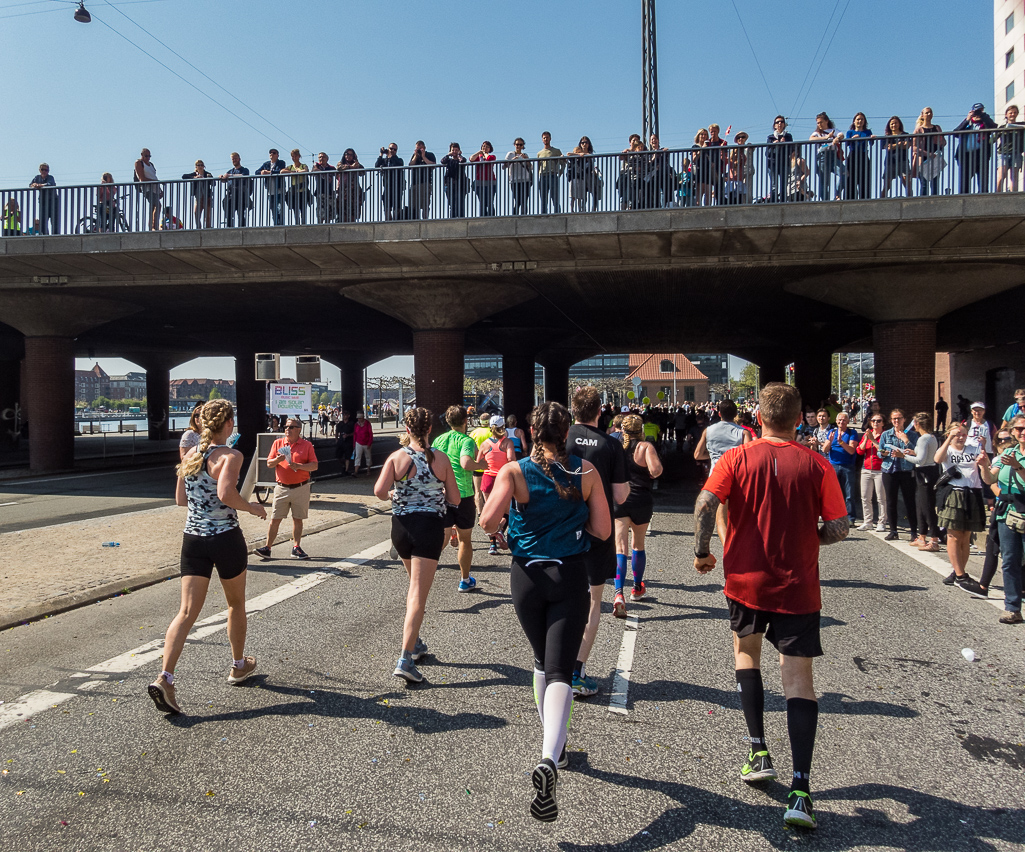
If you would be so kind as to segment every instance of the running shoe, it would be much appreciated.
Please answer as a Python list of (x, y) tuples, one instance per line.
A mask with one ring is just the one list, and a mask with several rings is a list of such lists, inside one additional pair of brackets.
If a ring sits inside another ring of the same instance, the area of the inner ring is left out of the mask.
[(621, 590), (615, 593), (613, 604), (613, 615), (617, 618), (626, 618), (627, 616), (625, 602), (625, 598)]
[(753, 783), (778, 777), (778, 773), (774, 768), (768, 751), (763, 750), (756, 753), (750, 751), (748, 757), (741, 769), (741, 777), (745, 782)]
[(924, 546), (927, 542), (925, 538), (921, 536), (916, 536), (910, 543), (909, 541), (910, 546), (918, 548)]
[(786, 826), (813, 829), (817, 828), (817, 823), (810, 794), (800, 791), (792, 790), (788, 795), (788, 805), (784, 815), (784, 822)]
[(476, 579), (472, 576), (467, 579), (461, 579), (458, 585), (458, 591), (462, 593), (473, 591), (476, 587)]
[(939, 552), (940, 548), (937, 542), (932, 541), (928, 541), (919, 548), (920, 552)]
[(418, 661), (428, 653), (428, 645), (423, 641), (421, 637), (418, 637), (412, 651), (411, 656), (414, 661)]
[(557, 770), (562, 770), (568, 768), (569, 764), (567, 749), (565, 745), (564, 745), (560, 755), (559, 759), (556, 764)]
[(884, 535), (884, 540), (887, 541), (899, 540), (899, 533), (890, 531), (885, 537)]
[(415, 664), (411, 659), (400, 658), (393, 673), (395, 677), (400, 677), (411, 683), (418, 683), (423, 680), (423, 676)]
[(881, 523), (877, 523), (875, 527), (875, 531), (879, 532), (883, 532), (887, 529), (886, 528), (884, 524), (880, 522)]
[(575, 673), (572, 678), (572, 689), (575, 697), (589, 697), (595, 695), (598, 691), (598, 686), (595, 679), (585, 676), (582, 677)]
[(1020, 611), (1010, 611), (1005, 613), (997, 620), (1003, 624), (1019, 624), (1023, 622), (1023, 617)]
[(961, 577), (956, 579), (954, 585), (958, 588), (966, 592), (974, 598), (984, 599), (989, 596), (977, 581), (966, 573)]
[(311, 557), (298, 545), (294, 545), (291, 551), (291, 554), (293, 558), (301, 560), (307, 560)]
[(558, 809), (556, 799), (557, 769), (555, 763), (546, 757), (535, 768), (532, 773), (532, 782), (536, 792), (530, 806), (530, 815), (541, 822), (554, 822), (558, 816)]
[(165, 676), (161, 674), (156, 681), (147, 687), (147, 692), (160, 712), (177, 715), (182, 712), (176, 701), (174, 686), (166, 680)]
[(244, 665), (240, 668), (236, 668), (233, 662), (226, 681), (230, 684), (235, 685), (243, 682), (251, 676), (257, 667), (257, 662), (255, 657), (247, 655), (244, 659)]
[(873, 524), (870, 522), (866, 522), (856, 527), (860, 531), (867, 531), (873, 529)]
[(943, 584), (949, 586), (953, 586), (957, 578), (956, 573), (952, 571), (948, 576), (943, 579)]
[(634, 585), (631, 591), (631, 600), (636, 601), (641, 600), (644, 596), (646, 592), (646, 587), (643, 581)]
[(492, 541), (489, 548), (488, 555), (495, 556), (499, 555), (499, 551), (496, 543)]
[(496, 532), (494, 536), (494, 541), (496, 542), (500, 550), (508, 550), (509, 546), (502, 532)]
[(457, 548), (459, 543), (457, 534), (454, 530), (450, 537), (449, 541), (449, 545), (454, 548)]
[(272, 557), (271, 552), (271, 548), (268, 546), (264, 546), (255, 549), (254, 552), (259, 557), (264, 560), (270, 560)]

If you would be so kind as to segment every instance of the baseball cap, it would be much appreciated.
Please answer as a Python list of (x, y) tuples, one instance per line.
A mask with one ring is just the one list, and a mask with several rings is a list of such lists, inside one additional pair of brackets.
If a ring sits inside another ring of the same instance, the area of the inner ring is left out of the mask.
[(985, 107), (983, 103), (977, 101), (972, 107), (972, 112), (980, 111), (984, 111)]
[(498, 415), (494, 415), (490, 418), (489, 425), (492, 427), (500, 427), (505, 426), (505, 420), (502, 416)]
[(629, 413), (631, 410), (629, 406), (622, 406), (621, 409), (621, 413)]
[(976, 408), (984, 410), (986, 409), (985, 403), (978, 401), (971, 404), (970, 409), (976, 409)]

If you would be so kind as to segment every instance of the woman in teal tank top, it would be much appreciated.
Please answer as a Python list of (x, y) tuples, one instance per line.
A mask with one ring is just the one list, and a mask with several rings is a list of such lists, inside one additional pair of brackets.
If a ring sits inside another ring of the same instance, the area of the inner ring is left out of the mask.
[(586, 533), (603, 540), (611, 536), (612, 524), (600, 476), (591, 463), (566, 453), (565, 443), (571, 419), (565, 406), (548, 401), (535, 409), (531, 418), (533, 447), (530, 457), (502, 466), (479, 522), (487, 534), (496, 532), (505, 514), (509, 513), (508, 540), (512, 555), (510, 585), (516, 614), (534, 652), (534, 695), (543, 727), (542, 758), (531, 775), (535, 793), (530, 806), (531, 816), (541, 821), (553, 821), (559, 816), (555, 796), (558, 768), (568, 765), (565, 755), (566, 735), (573, 698), (571, 685), (574, 665), (589, 615), (590, 597), (584, 554), (590, 545)]

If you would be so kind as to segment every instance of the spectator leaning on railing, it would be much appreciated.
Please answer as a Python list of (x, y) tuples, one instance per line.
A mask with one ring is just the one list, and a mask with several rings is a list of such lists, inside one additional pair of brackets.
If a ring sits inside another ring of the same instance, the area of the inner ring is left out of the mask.
[(159, 184), (155, 165), (152, 162), (151, 153), (148, 148), (142, 148), (139, 158), (135, 161), (133, 179), (137, 184), (137, 188), (150, 206), (150, 214), (149, 218), (150, 230), (157, 231), (160, 227), (160, 223), (163, 206), (161, 202), (163, 191)]
[(241, 227), (245, 227), (247, 212), (252, 206), (252, 194), (253, 188), (249, 170), (241, 165), (240, 155), (236, 152), (232, 152), (231, 156), (232, 168), (220, 177), (221, 181), (227, 184), (223, 200), (225, 223), (228, 227), (233, 227), (236, 219)]
[(39, 191), (39, 205), (40, 233), (44, 235), (48, 233), (60, 234), (60, 199), (56, 189), (56, 181), (50, 173), (48, 164), (42, 162), (39, 167), (39, 172), (28, 186)]
[(954, 128), (955, 132), (970, 130), (975, 132), (965, 134), (958, 138), (956, 156), (960, 169), (959, 192), (964, 195), (971, 191), (972, 177), (977, 178), (979, 192), (984, 193), (989, 191), (989, 178), (990, 150), (993, 139), (990, 131), (996, 129), (996, 124), (985, 111), (984, 103), (978, 102), (973, 105), (966, 118)]

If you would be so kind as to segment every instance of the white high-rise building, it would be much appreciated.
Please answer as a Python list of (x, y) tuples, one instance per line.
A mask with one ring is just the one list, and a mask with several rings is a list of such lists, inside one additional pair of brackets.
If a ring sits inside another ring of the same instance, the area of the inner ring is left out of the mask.
[(987, 103), (987, 110), (998, 123), (1002, 122), (1003, 113), (1011, 103), (1022, 108), (1025, 103), (1025, 0), (994, 0), (994, 99), (991, 107)]

